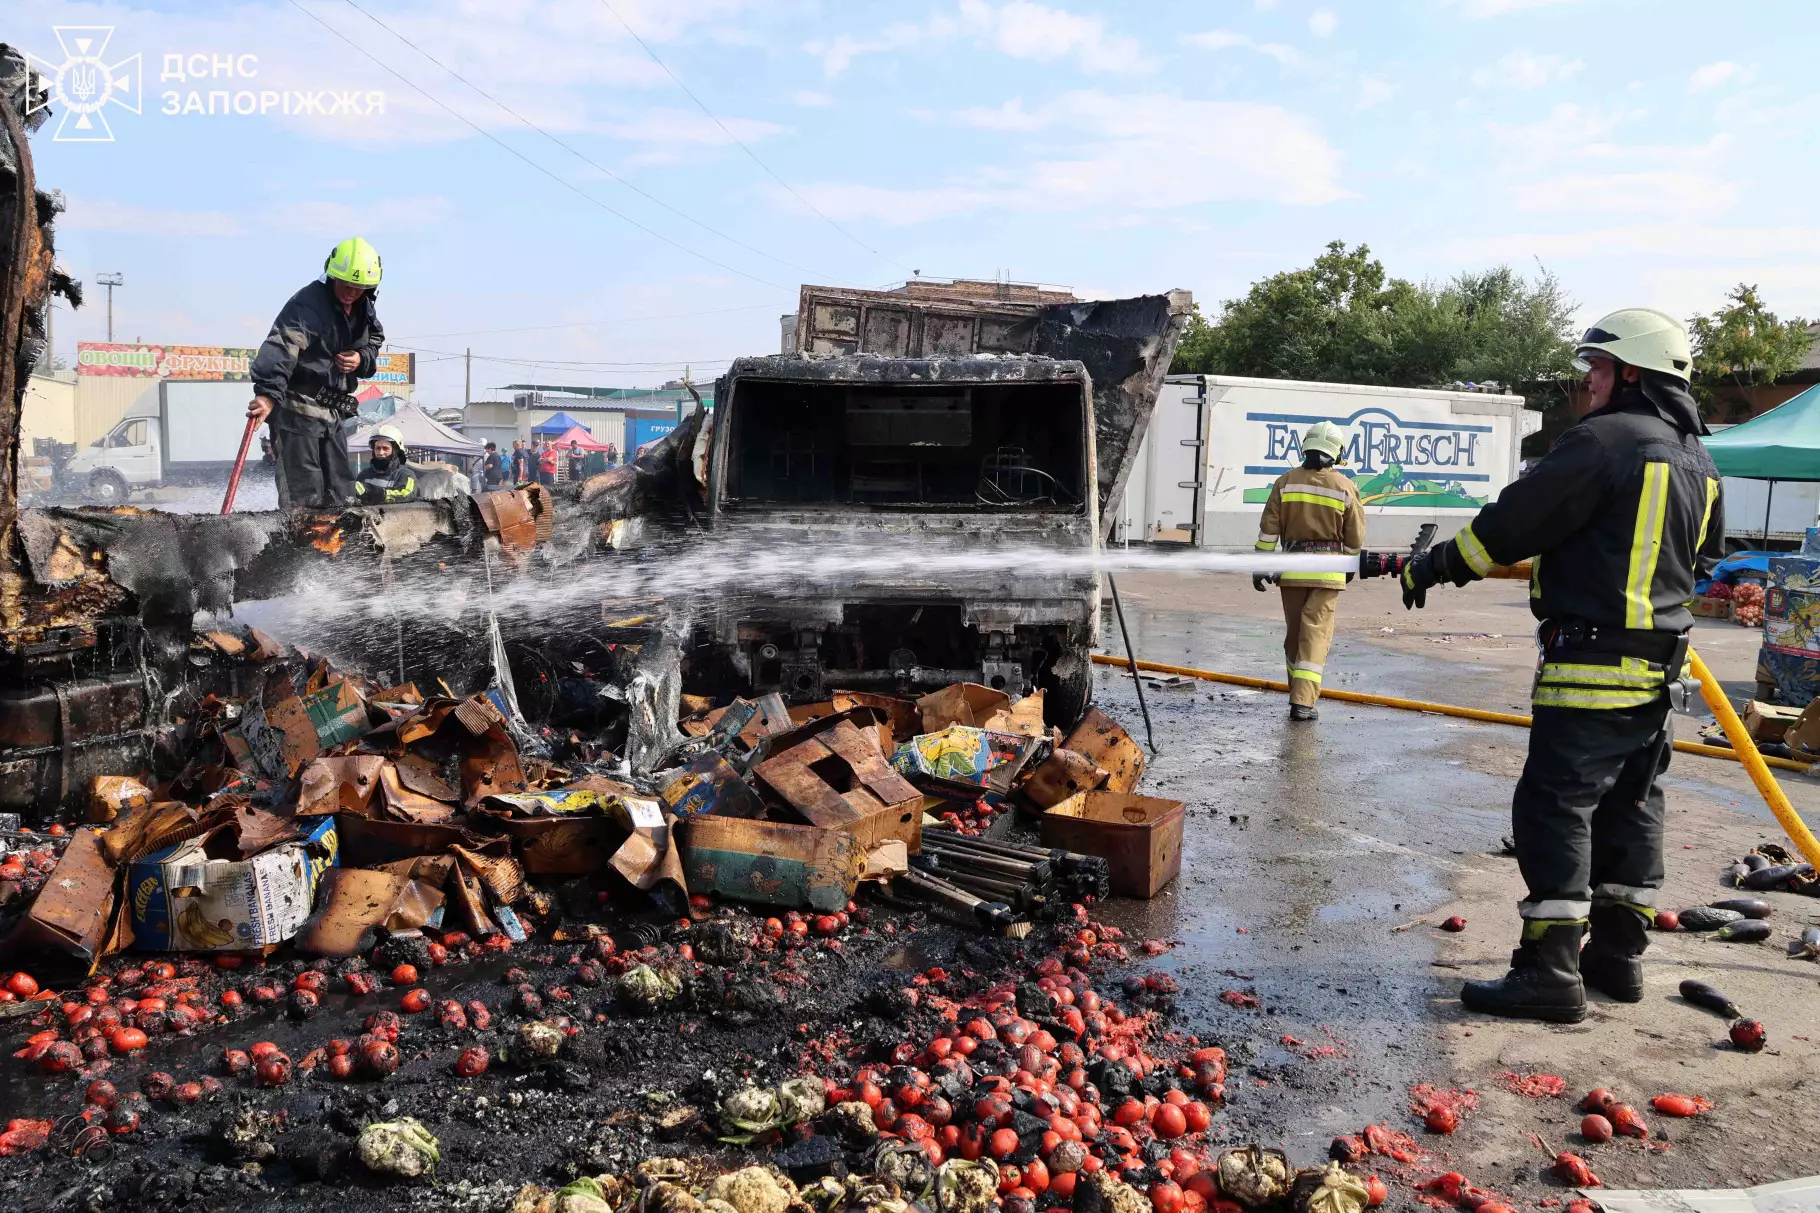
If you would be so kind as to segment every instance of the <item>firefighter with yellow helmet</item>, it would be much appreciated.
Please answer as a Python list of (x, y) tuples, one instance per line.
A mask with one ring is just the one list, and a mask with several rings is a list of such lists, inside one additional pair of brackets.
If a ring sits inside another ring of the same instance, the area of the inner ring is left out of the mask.
[[(1330, 421), (1318, 421), (1309, 428), (1300, 440), (1301, 466), (1284, 473), (1273, 484), (1261, 518), (1256, 550), (1267, 552), (1358, 554), (1366, 535), (1362, 502), (1352, 479), (1335, 468), (1344, 451), (1344, 434)], [(1285, 654), (1291, 701), (1290, 718), (1295, 721), (1318, 720), (1317, 703), (1334, 626), (1338, 595), (1352, 575), (1339, 572), (1287, 572), (1277, 575), (1286, 622)], [(1271, 578), (1254, 573), (1254, 587), (1262, 592)]]
[(1643, 998), (1642, 958), (1663, 875), (1664, 804), (1658, 781), (1672, 754), (1671, 702), (1684, 694), (1693, 584), (1720, 559), (1724, 529), (1719, 473), (1699, 437), (1707, 432), (1689, 391), (1692, 357), (1686, 332), (1674, 318), (1647, 308), (1611, 312), (1586, 331), (1575, 352), (1589, 389), (1588, 409), (1525, 476), (1511, 483), (1456, 536), (1413, 560), (1402, 572), (1405, 607), (1424, 607), (1427, 590), (1445, 581), (1462, 586), (1498, 567), (1531, 560), (1530, 604), (1541, 624), (1528, 757), (1513, 797), (1513, 835), (1527, 896), (1519, 905), (1523, 929), (1508, 974), (1498, 981), (1467, 981), (1461, 995), (1464, 1006), (1484, 1013), (1572, 1023), (1585, 1017), (1587, 985), (1625, 1003)]
[(383, 272), (378, 252), (364, 238), (352, 237), (337, 244), (325, 260), (322, 276), (294, 294), (278, 315), (249, 369), (256, 393), (247, 410), (248, 418), (267, 421), (270, 426), (280, 507), (337, 508), (354, 499), (355, 485), (346, 448), (346, 427), (359, 409), (354, 393), (359, 380), (374, 375), (385, 336), (373, 302)]

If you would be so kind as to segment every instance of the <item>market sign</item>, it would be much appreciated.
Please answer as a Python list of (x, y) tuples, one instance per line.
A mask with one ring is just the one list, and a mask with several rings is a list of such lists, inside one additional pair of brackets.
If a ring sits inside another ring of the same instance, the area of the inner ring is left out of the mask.
[(380, 353), (378, 357), (375, 373), (360, 382), (387, 385), (407, 385), (415, 383), (415, 353)]
[[(249, 380), (254, 349), (226, 347), (95, 342), (78, 342), (77, 373), (83, 375), (198, 381)], [(411, 353), (381, 353), (373, 376), (360, 382), (384, 385), (409, 385), (415, 382), (415, 355)]]
[(250, 380), (250, 363), (255, 351), (251, 349), (205, 346), (91, 342), (78, 342), (76, 372), (81, 375), (200, 381)]

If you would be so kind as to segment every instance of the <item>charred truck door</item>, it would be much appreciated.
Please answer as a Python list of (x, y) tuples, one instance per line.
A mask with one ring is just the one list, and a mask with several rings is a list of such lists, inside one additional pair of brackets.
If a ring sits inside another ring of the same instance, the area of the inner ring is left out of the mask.
[(753, 694), (776, 691), (795, 702), (817, 702), (836, 689), (918, 692), (968, 680), (1021, 694), (1042, 688), (1050, 719), (1072, 723), (1088, 703), (1099, 591), (1093, 565), (1100, 529), (1092, 380), (1081, 362), (1024, 356), (898, 357), (849, 356), (741, 358), (717, 385), (707, 513), (718, 540), (745, 554), (765, 554), (777, 560), (777, 578), (729, 593), (715, 606), (706, 640)]

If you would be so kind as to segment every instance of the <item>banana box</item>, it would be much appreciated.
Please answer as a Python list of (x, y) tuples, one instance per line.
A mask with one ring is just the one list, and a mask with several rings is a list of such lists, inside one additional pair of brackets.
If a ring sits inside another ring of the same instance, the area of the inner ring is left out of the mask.
[(311, 915), (314, 896), (324, 871), (338, 862), (338, 840), (333, 816), (310, 819), (307, 834), (245, 859), (212, 853), (211, 841), (237, 852), (235, 836), (232, 830), (220, 830), (164, 848), (128, 865), (129, 912), (137, 951), (256, 951), (289, 940)]

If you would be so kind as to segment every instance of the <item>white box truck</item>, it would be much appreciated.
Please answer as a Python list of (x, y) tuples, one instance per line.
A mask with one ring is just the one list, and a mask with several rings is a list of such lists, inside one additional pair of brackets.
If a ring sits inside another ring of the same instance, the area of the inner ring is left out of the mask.
[[(225, 480), (237, 455), (254, 387), (247, 381), (162, 381), (148, 387), (107, 434), (74, 454), (59, 472), (59, 486), (90, 504), (115, 505), (125, 502), (133, 491), (168, 484)], [(260, 463), (260, 447), (255, 443), (249, 451), (248, 470)]]
[(1274, 478), (1300, 463), (1300, 436), (1314, 421), (1329, 420), (1347, 432), (1347, 448), (1341, 470), (1354, 477), (1366, 505), (1369, 546), (1382, 549), (1407, 548), (1424, 522), (1437, 523), (1439, 540), (1449, 537), (1519, 473), (1521, 439), (1541, 428), (1542, 414), (1525, 408), (1522, 396), (1466, 391), (1393, 388), (1210, 375), (1168, 376), (1131, 472), (1124, 499), (1114, 507), (1115, 541), (1184, 543), (1207, 548), (1250, 549), (1256, 540), (1258, 519)]

